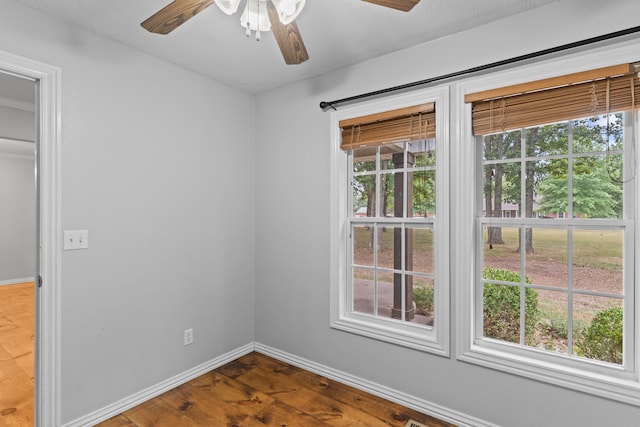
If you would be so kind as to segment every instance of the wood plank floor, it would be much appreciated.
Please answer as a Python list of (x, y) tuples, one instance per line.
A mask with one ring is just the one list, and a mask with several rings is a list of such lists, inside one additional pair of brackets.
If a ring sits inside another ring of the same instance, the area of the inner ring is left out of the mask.
[(33, 426), (34, 418), (34, 330), (35, 326), (34, 317), (34, 284), (30, 282), (20, 284), (0, 286), (0, 427), (28, 427)]
[(452, 425), (404, 407), (258, 353), (252, 353), (215, 370), (98, 425), (102, 427), (222, 426), (236, 427), (255, 426), (369, 426), (405, 426), (410, 418), (431, 427), (452, 427)]

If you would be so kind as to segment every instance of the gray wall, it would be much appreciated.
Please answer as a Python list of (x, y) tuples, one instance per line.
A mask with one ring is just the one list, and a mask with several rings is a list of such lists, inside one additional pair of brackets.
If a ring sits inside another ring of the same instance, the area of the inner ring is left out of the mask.
[[(35, 135), (35, 130), (34, 113), (17, 109), (0, 106), (0, 138), (15, 139), (25, 141), (34, 141)], [(0, 86), (0, 98), (4, 95)]]
[[(87, 250), (63, 252), (61, 293), (62, 315), (62, 417), (64, 423), (115, 402), (254, 340), (254, 98), (112, 41), (55, 20), (9, 0), (0, 0), (0, 50), (57, 66), (62, 68), (62, 225), (64, 229), (88, 229), (90, 246)], [(194, 327), (194, 345), (183, 346), (183, 329)]]
[[(566, 0), (501, 21), (383, 57), (324, 76), (261, 94), (257, 98), (257, 120), (256, 175), (260, 177), (256, 186), (256, 266), (256, 341), (503, 426), (636, 426), (640, 415), (639, 408), (461, 362), (416, 351), (331, 329), (329, 323), (329, 154), (330, 135), (329, 115), (318, 108), (319, 103), (452, 72), (638, 25), (640, 2), (633, 0), (611, 2)], [(452, 144), (456, 144), (456, 123), (452, 123)], [(456, 327), (456, 305), (454, 299), (452, 323)], [(280, 126), (282, 116), (287, 118), (287, 126)], [(451, 340), (455, 355), (455, 334)]]
[[(36, 198), (35, 175), (35, 113), (28, 108), (34, 106), (35, 82), (6, 74), (0, 74), (0, 97), (9, 104), (0, 104), (0, 283), (9, 284), (19, 280), (32, 279), (36, 274), (37, 243), (36, 238)], [(14, 108), (17, 104), (24, 108)]]
[(0, 282), (10, 283), (11, 281), (32, 278), (36, 275), (36, 202), (35, 179), (35, 161), (25, 156), (4, 152), (0, 143)]

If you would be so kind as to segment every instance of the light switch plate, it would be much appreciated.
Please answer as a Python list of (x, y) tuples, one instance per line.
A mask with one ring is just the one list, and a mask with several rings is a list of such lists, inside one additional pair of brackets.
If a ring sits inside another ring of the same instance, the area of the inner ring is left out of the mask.
[(88, 248), (88, 230), (64, 230), (64, 250), (71, 250), (84, 249)]

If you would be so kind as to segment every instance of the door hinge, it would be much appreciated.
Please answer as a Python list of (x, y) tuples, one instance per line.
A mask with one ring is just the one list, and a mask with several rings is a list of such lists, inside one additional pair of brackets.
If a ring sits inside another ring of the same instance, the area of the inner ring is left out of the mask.
[(41, 275), (38, 275), (37, 280), (37, 284), (39, 288), (42, 287), (43, 281)]

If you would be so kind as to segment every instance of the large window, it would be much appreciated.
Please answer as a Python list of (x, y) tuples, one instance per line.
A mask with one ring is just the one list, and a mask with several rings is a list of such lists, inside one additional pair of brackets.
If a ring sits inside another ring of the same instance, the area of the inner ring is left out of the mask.
[[(333, 244), (334, 274), (332, 327), (345, 330), (440, 354), (447, 354), (448, 309), (447, 200), (447, 174), (448, 153), (441, 110), (446, 111), (444, 92), (436, 95), (425, 93), (387, 105), (369, 105), (334, 113), (334, 123), (338, 129), (334, 143), (336, 157), (332, 198), (335, 203), (333, 228), (337, 237)], [(404, 106), (418, 99), (420, 104)]]
[[(633, 295), (632, 288), (625, 292), (625, 283), (633, 284), (633, 246), (624, 243), (633, 242), (633, 193), (625, 194), (625, 170), (623, 166), (625, 139), (625, 113), (613, 113), (479, 137), (481, 157), (477, 182), (483, 186), (477, 192), (487, 208), (479, 219), (477, 285), (477, 336), (586, 361), (595, 360), (621, 366), (630, 363), (623, 356), (623, 313), (633, 314), (632, 304), (625, 304), (625, 295)], [(518, 206), (518, 218), (503, 218), (504, 206), (511, 202)]]
[[(469, 237), (459, 235), (459, 242), (473, 242), (473, 264), (462, 277), (470, 282), (461, 285), (463, 306), (469, 312), (461, 314), (460, 359), (639, 404), (637, 288), (635, 274), (637, 237), (637, 157), (639, 81), (632, 65), (625, 64), (528, 83), (467, 94), (468, 109), (463, 114), (471, 124), (473, 155), (468, 182), (473, 181), (473, 191), (466, 191), (462, 180), (458, 186), (462, 193), (473, 194), (475, 218)], [(465, 220), (459, 222), (464, 229)]]

